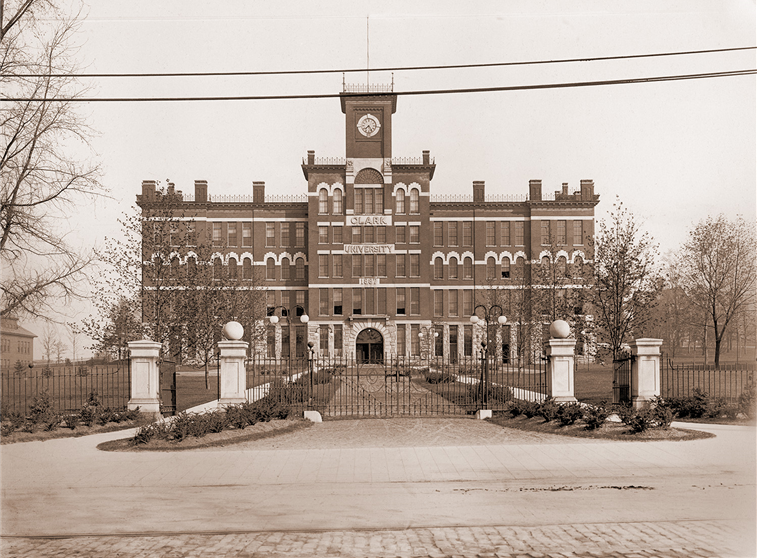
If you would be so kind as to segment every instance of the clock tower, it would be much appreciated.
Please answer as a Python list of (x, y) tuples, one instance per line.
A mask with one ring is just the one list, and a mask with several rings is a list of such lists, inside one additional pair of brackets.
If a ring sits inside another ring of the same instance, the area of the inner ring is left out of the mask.
[[(397, 97), (389, 91), (376, 93), (370, 92), (344, 93), (340, 94), (342, 111), (346, 116), (346, 158), (351, 159), (384, 159), (392, 157), (391, 144), (391, 123), (392, 115), (396, 110), (396, 103)], [(370, 86), (371, 89), (378, 86)]]

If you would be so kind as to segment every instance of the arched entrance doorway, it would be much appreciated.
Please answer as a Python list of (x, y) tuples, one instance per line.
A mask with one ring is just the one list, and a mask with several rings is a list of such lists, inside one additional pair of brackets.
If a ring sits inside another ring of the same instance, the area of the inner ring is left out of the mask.
[(381, 334), (378, 330), (372, 328), (368, 328), (361, 331), (356, 338), (356, 358), (359, 363), (383, 363), (383, 338)]

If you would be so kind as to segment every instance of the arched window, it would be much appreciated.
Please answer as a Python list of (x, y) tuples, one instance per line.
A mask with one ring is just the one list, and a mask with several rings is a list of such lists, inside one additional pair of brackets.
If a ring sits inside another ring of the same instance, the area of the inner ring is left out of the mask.
[(486, 265), (486, 274), (487, 280), (495, 280), (495, 271), (496, 263), (494, 257), (488, 257)]
[(509, 259), (505, 257), (502, 261), (501, 275), (503, 279), (509, 279), (510, 277), (510, 263)]
[(213, 279), (216, 281), (220, 281), (222, 277), (223, 271), (223, 264), (221, 258), (214, 258), (212, 262)]
[(405, 214), (405, 191), (399, 188), (396, 193), (396, 214)]
[(296, 279), (299, 280), (304, 280), (305, 276), (304, 271), (304, 259), (302, 258), (298, 258), (295, 263), (296, 263)]
[(319, 192), (319, 214), (328, 214), (328, 194), (327, 190), (322, 188)]
[(583, 278), (584, 270), (584, 265), (582, 257), (576, 257), (574, 265), (574, 277), (579, 278)]
[(252, 280), (253, 277), (251, 260), (246, 258), (243, 262), (243, 275), (245, 280)]
[(333, 214), (338, 215), (342, 215), (342, 191), (336, 188), (333, 193)]
[(463, 264), (464, 271), (463, 269), (463, 279), (473, 279), (473, 263), (471, 257), (465, 257)]
[(442, 280), (444, 275), (443, 266), (443, 261), (441, 257), (437, 257), (434, 262), (434, 278), (438, 280)]
[(231, 257), (230, 256), (228, 266), (229, 278), (233, 280), (236, 280), (238, 276), (237, 275), (237, 261), (235, 258)]
[(285, 257), (281, 259), (281, 279), (291, 279), (290, 268), (290, 260)]
[(275, 261), (273, 258), (269, 258), (266, 263), (266, 279), (269, 280), (275, 280)]
[(174, 282), (178, 281), (181, 271), (179, 258), (175, 256), (170, 259), (170, 266), (171, 276)]
[(413, 188), (410, 192), (410, 214), (419, 214), (419, 193), (418, 189)]
[(557, 259), (556, 265), (556, 269), (557, 273), (562, 277), (568, 277), (567, 262), (565, 257), (562, 256)]
[(457, 258), (453, 256), (449, 259), (449, 263), (448, 268), (449, 279), (458, 279), (458, 262)]

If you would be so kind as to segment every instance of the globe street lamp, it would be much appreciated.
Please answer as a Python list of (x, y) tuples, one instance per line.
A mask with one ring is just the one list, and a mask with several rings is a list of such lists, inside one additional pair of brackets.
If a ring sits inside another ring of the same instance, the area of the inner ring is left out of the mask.
[[(276, 310), (281, 310), (282, 317), (289, 317), (289, 310), (287, 307), (279, 305), (274, 307), (270, 312), (269, 320), (271, 324), (275, 324), (279, 323), (280, 318), (276, 314)], [(309, 320), (309, 317), (306, 313), (304, 308), (298, 304), (294, 307), (296, 314), (298, 310), (302, 312), (299, 316), (301, 324), (307, 324)]]
[[(428, 326), (426, 329), (428, 333), (428, 342), (427, 340), (428, 347), (425, 348), (427, 353), (429, 353), (429, 359), (430, 361), (431, 344), (433, 340), (439, 337), (438, 331), (434, 331), (432, 337), (431, 332), (432, 327)], [(420, 341), (421, 347), (421, 356), (423, 359), (423, 348), (424, 350), (423, 343), (424, 335), (423, 331), (419, 331), (418, 336)]]
[(310, 380), (310, 389), (308, 405), (310, 409), (312, 407), (314, 386), (313, 368), (314, 366), (314, 356), (315, 350), (313, 341), (308, 341), (307, 345), (308, 347), (309, 374)]
[(482, 319), (476, 313), (478, 309), (482, 310), (484, 315), (483, 319), (485, 323), (486, 331), (486, 339), (481, 341), (482, 350), (484, 358), (484, 365), (482, 373), (482, 405), (485, 410), (488, 403), (488, 396), (490, 380), (489, 375), (489, 353), (491, 345), (489, 324), (495, 320), (500, 326), (506, 324), (507, 319), (499, 305), (493, 305), (489, 307), (482, 305), (476, 305), (470, 318), (470, 322), (475, 325), (479, 323)]

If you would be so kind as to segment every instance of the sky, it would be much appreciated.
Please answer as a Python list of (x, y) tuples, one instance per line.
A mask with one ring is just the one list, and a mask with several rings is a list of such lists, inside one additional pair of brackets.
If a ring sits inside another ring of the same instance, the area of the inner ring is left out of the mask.
[[(756, 45), (754, 1), (534, 1), (332, 2), (264, 2), (179, 0), (119, 2), (92, 0), (85, 3), (86, 16), (79, 33), (78, 60), (88, 73), (261, 71), (374, 68), (550, 60), (726, 48)], [(487, 194), (525, 194), (530, 179), (542, 179), (545, 192), (555, 191), (565, 182), (577, 190), (581, 179), (593, 179), (600, 198), (596, 218), (606, 218), (617, 196), (666, 252), (678, 248), (695, 222), (721, 213), (755, 222), (756, 82), (753, 76), (546, 90), (399, 97), (393, 121), (393, 157), (416, 156), (429, 149), (437, 165), (431, 193), (471, 194), (473, 180), (485, 180)], [(69, 218), (73, 241), (84, 247), (101, 246), (105, 237), (119, 234), (116, 218), (133, 206), (143, 179), (173, 181), (177, 189), (192, 193), (195, 178), (209, 181), (209, 194), (251, 194), (253, 181), (265, 180), (267, 193), (298, 194), (307, 190), (300, 164), (310, 149), (320, 157), (344, 156), (344, 122), (338, 99), (149, 103), (87, 103), (78, 107), (96, 133), (91, 142), (111, 197), (83, 205)], [(728, 53), (455, 70), (394, 71), (394, 91), (406, 91), (592, 81), (755, 68), (755, 50)], [(101, 78), (86, 80), (91, 97), (306, 94), (338, 94), (342, 89), (342, 72), (315, 75), (193, 78)], [(391, 72), (346, 73), (346, 83), (391, 83)], [(69, 320), (83, 318), (90, 310), (85, 303), (68, 309)], [(40, 324), (29, 324), (29, 329), (41, 335)]]

